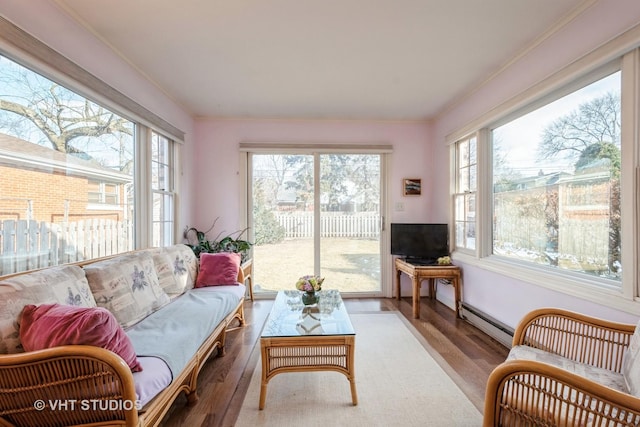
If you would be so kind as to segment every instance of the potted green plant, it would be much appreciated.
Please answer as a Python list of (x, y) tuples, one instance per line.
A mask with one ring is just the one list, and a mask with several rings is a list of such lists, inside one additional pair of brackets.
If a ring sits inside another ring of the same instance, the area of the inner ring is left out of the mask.
[(187, 241), (187, 245), (193, 250), (195, 255), (199, 258), (201, 253), (209, 253), (230, 252), (239, 253), (241, 256), (241, 263), (243, 263), (248, 259), (250, 250), (253, 244), (246, 240), (240, 238), (247, 230), (247, 228), (238, 231), (224, 237), (220, 238), (222, 232), (217, 235), (215, 239), (208, 239), (207, 234), (214, 228), (218, 219), (217, 217), (212, 226), (206, 231), (201, 231), (193, 227), (188, 227), (184, 232), (184, 237)]

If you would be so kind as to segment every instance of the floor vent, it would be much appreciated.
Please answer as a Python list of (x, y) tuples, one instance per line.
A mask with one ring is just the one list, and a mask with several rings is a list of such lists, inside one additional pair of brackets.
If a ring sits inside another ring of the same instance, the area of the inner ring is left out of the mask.
[(470, 323), (490, 336), (509, 348), (511, 347), (514, 330), (506, 325), (477, 309), (462, 302), (461, 306), (462, 308), (461, 313), (463, 318), (464, 318)]

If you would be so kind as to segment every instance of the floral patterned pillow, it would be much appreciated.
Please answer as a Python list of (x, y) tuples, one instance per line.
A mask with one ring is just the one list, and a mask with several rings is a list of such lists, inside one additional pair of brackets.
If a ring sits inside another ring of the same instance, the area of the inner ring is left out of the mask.
[(169, 256), (178, 292), (177, 293), (183, 293), (188, 290), (194, 288), (198, 273), (198, 260), (190, 247), (183, 244), (178, 244), (161, 249)]
[(96, 307), (96, 303), (90, 289), (83, 271), (81, 267), (69, 265), (53, 267), (42, 270), (20, 275), (3, 280), (0, 284), (0, 354), (24, 352), (23, 348), (19, 338), (19, 321), (21, 312), (26, 305), (50, 304), (55, 303), (72, 306), (85, 307)]
[(152, 256), (149, 252), (142, 252), (137, 254), (129, 254), (111, 259), (87, 265), (84, 268), (88, 281), (97, 305), (108, 309), (116, 318), (122, 327), (126, 328), (136, 323), (170, 301), (168, 296), (160, 286)]

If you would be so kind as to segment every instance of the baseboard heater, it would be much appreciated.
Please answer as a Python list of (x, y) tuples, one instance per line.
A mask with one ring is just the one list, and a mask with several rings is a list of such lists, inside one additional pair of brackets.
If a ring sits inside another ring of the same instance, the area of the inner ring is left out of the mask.
[(509, 348), (511, 347), (512, 340), (514, 333), (513, 329), (479, 310), (463, 302), (461, 305), (461, 311), (462, 317), (466, 319), (471, 324)]

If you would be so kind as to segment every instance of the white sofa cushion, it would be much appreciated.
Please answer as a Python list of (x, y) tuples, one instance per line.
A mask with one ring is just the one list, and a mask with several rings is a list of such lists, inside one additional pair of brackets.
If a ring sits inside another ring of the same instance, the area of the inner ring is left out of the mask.
[(160, 286), (151, 254), (147, 252), (142, 252), (135, 254), (129, 254), (90, 264), (84, 267), (89, 284), (97, 305), (105, 308), (112, 312), (123, 328), (131, 326), (161, 307), (169, 303), (170, 299)]
[(175, 282), (170, 285), (168, 289), (165, 287), (166, 292), (172, 298), (183, 293), (188, 290), (193, 289), (197, 279), (198, 271), (198, 261), (192, 249), (186, 245), (181, 244), (171, 246), (162, 248), (161, 251), (168, 255), (173, 276)]
[(167, 364), (161, 358), (149, 356), (146, 357), (142, 356), (137, 358), (142, 367), (142, 371), (133, 373), (136, 395), (138, 401), (139, 407), (143, 407), (148, 403), (159, 393), (167, 387), (172, 381), (172, 374)]
[(570, 359), (536, 348), (523, 345), (513, 346), (506, 360), (533, 360), (553, 365), (572, 372), (583, 377), (589, 378), (593, 381), (622, 392), (628, 392), (623, 375), (616, 372), (573, 361)]

